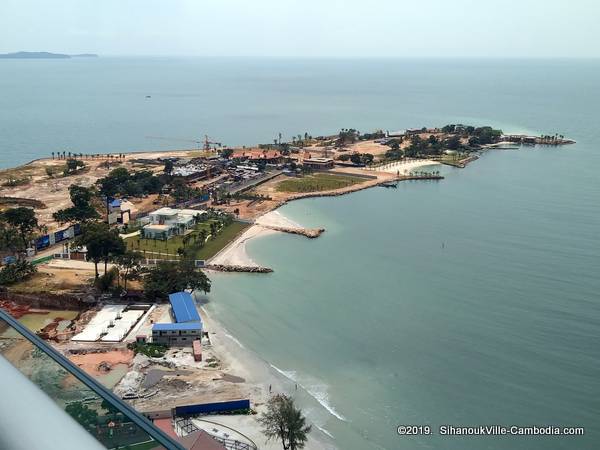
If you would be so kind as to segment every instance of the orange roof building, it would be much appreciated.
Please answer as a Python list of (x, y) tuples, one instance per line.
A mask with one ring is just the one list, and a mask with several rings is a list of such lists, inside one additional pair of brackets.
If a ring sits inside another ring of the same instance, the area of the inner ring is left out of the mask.
[(248, 149), (247, 149), (238, 150), (233, 153), (232, 158), (242, 159), (246, 159), (252, 161), (258, 161), (263, 160), (269, 162), (279, 162), (284, 157), (279, 151), (275, 150)]

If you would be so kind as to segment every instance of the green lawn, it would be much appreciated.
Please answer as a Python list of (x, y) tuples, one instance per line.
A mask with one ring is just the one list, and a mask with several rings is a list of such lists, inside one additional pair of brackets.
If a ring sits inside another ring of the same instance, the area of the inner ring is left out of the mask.
[(215, 239), (209, 239), (203, 247), (197, 252), (196, 257), (198, 259), (207, 259), (213, 256), (226, 246), (228, 244), (235, 239), (237, 235), (250, 226), (250, 224), (235, 221), (222, 229), (218, 234)]
[(316, 173), (311, 175), (307, 175), (301, 178), (288, 179), (281, 182), (277, 185), (277, 190), (281, 192), (293, 192), (300, 193), (324, 191), (338, 189), (364, 182), (365, 178), (344, 175), (321, 173)]
[[(140, 252), (149, 258), (164, 259), (178, 259), (177, 249), (184, 247), (183, 242), (183, 236), (175, 236), (165, 241), (161, 240), (145, 239), (139, 236), (135, 236), (125, 240), (128, 248)], [(211, 237), (202, 248), (199, 248), (195, 255), (195, 259), (207, 259), (213, 256), (232, 240), (233, 240), (237, 234), (249, 226), (247, 223), (234, 222), (220, 230), (214, 239)], [(195, 227), (193, 234), (198, 234), (200, 230), (205, 229), (206, 235), (210, 234), (210, 226), (211, 220), (202, 222)], [(188, 248), (194, 245), (194, 238), (189, 241)]]

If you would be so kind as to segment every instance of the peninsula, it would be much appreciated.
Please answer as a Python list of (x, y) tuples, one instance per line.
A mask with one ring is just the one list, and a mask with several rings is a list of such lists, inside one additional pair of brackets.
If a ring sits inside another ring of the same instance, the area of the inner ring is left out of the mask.
[[(0, 307), (23, 321), (64, 355), (151, 419), (177, 413), (178, 408), (200, 408), (214, 414), (225, 411), (232, 413), (208, 424), (199, 419), (187, 424), (205, 430), (216, 439), (225, 435), (239, 448), (251, 448), (264, 440), (255, 413), (268, 410), (271, 392), (286, 392), (278, 378), (249, 356), (197, 302), (187, 291), (209, 293), (211, 271), (268, 273), (278, 268), (260, 267), (244, 252), (247, 241), (268, 233), (294, 233), (313, 240), (326, 231), (322, 228), (308, 229), (284, 217), (276, 209), (288, 201), (313, 196), (335, 196), (376, 186), (395, 187), (399, 182), (439, 182), (444, 178), (438, 169), (441, 164), (462, 168), (479, 158), (483, 151), (521, 148), (526, 145), (555, 146), (574, 143), (558, 134), (537, 136), (507, 134), (493, 128), (453, 124), (442, 127), (362, 133), (355, 129), (343, 129), (332, 135), (312, 137), (308, 132), (283, 140), (280, 134), (272, 143), (232, 148), (205, 139), (204, 148), (155, 152), (87, 154), (61, 150), (17, 168), (0, 171)], [(30, 352), (16, 352), (21, 340), (6, 338), (0, 351), (39, 374), (40, 379), (61, 380), (61, 374), (47, 373)], [(84, 405), (87, 399), (76, 397), (70, 402)]]
[(57, 53), (45, 52), (31, 52), (22, 51), (18, 52), (4, 54), (0, 54), (0, 59), (68, 59), (78, 57), (98, 57), (98, 55), (89, 53), (83, 54), (75, 54), (73, 55)]

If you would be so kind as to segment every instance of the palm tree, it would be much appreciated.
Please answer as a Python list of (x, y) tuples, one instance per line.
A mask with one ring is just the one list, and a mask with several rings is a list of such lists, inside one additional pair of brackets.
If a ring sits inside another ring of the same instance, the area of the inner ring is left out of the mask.
[(54, 161), (55, 154), (54, 150), (52, 153), (52, 158)]
[(199, 231), (198, 236), (200, 243), (201, 248), (205, 243), (206, 239), (206, 231), (203, 229)]
[(275, 439), (280, 440), (284, 450), (296, 450), (304, 448), (312, 427), (306, 424), (306, 419), (303, 415), (301, 410), (295, 407), (293, 399), (283, 394), (280, 394), (270, 398), (267, 404), (267, 410), (258, 421), (263, 425), (263, 432), (267, 437), (268, 440)]

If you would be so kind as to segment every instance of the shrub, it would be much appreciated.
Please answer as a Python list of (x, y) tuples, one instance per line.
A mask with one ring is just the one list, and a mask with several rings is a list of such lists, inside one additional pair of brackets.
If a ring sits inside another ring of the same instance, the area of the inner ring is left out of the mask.
[(118, 276), (118, 269), (114, 267), (98, 278), (96, 279), (95, 284), (96, 288), (103, 292), (107, 292), (113, 285)]
[(0, 285), (8, 285), (16, 283), (25, 279), (29, 277), (34, 274), (37, 270), (35, 266), (29, 262), (25, 260), (19, 260), (14, 263), (10, 264), (6, 266), (0, 270)]
[(163, 345), (146, 343), (147, 344), (137, 343), (132, 343), (127, 346), (136, 354), (141, 353), (149, 357), (153, 357), (158, 358), (163, 357), (167, 350), (167, 347)]

